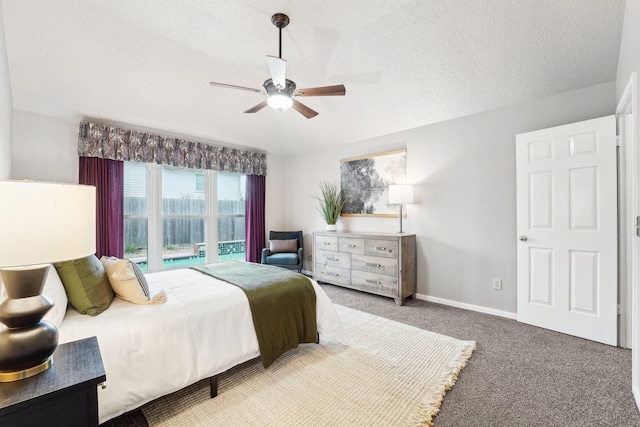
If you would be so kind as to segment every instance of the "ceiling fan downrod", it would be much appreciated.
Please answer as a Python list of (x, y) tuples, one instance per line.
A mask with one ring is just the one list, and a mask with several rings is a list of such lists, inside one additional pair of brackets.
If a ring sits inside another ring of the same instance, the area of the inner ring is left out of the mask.
[(279, 58), (282, 59), (282, 29), (286, 27), (289, 23), (289, 17), (285, 14), (281, 13), (277, 13), (272, 16), (271, 20), (274, 26), (276, 26), (279, 30)]

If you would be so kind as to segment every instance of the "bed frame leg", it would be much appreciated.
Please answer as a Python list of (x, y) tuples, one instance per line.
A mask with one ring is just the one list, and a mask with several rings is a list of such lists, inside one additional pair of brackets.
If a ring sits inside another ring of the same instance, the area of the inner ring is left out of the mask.
[(209, 378), (210, 382), (210, 397), (213, 398), (217, 397), (218, 391), (218, 377), (217, 375)]

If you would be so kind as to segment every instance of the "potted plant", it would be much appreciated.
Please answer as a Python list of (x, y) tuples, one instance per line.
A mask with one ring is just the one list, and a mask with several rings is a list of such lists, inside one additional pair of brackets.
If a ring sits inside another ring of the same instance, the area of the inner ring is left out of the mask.
[(331, 182), (324, 181), (320, 183), (321, 197), (315, 196), (319, 203), (318, 211), (321, 213), (327, 224), (326, 230), (330, 231), (336, 231), (336, 223), (340, 216), (344, 203), (344, 197), (342, 192), (338, 185)]

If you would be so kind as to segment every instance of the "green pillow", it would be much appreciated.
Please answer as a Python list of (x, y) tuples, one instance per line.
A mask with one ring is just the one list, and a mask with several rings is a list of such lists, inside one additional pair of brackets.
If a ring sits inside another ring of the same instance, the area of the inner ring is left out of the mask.
[(54, 265), (64, 286), (69, 301), (74, 308), (81, 313), (93, 316), (100, 314), (108, 308), (114, 297), (114, 293), (108, 281), (106, 273), (102, 264), (94, 254), (84, 258), (56, 263)]

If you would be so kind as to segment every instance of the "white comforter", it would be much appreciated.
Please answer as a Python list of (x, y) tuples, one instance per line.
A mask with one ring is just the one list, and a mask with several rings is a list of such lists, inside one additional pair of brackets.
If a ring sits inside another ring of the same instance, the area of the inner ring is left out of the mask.
[[(97, 335), (106, 373), (107, 388), (98, 390), (99, 415), (100, 423), (140, 406), (147, 402), (185, 387), (204, 378), (221, 373), (238, 364), (259, 356), (259, 350), (248, 302), (244, 293), (240, 288), (190, 269), (180, 269), (146, 275), (152, 295), (163, 289), (167, 295), (167, 303), (152, 305), (135, 305), (116, 297), (108, 310), (95, 317), (82, 315), (70, 307), (59, 330), (61, 343)], [(341, 323), (333, 305), (324, 291), (312, 280), (316, 292), (318, 332), (325, 338), (341, 339)]]

